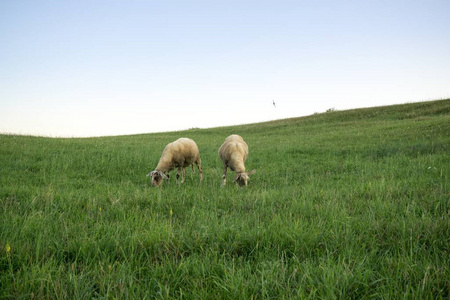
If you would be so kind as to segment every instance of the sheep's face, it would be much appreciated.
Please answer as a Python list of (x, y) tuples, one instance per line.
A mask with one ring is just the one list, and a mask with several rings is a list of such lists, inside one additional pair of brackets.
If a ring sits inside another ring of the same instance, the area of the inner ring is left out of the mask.
[(154, 187), (158, 187), (162, 184), (163, 180), (163, 177), (161, 176), (157, 173), (152, 176), (152, 186)]
[(157, 187), (161, 186), (162, 183), (164, 178), (168, 178), (163, 172), (159, 171), (152, 171), (146, 176), (150, 176), (152, 179), (152, 185), (153, 187)]
[(247, 172), (237, 174), (235, 179), (238, 185), (241, 186), (247, 186), (250, 179), (249, 175), (251, 175), (255, 173), (257, 171), (253, 170), (252, 171), (247, 173)]
[(250, 180), (249, 176), (245, 173), (241, 173), (236, 176), (236, 181), (239, 186), (247, 186), (249, 180)]

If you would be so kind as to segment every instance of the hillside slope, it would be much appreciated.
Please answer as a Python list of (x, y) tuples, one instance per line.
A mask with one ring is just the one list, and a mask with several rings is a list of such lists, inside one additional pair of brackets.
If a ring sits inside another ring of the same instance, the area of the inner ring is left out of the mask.
[[(392, 106), (333, 112), (256, 124), (129, 136), (71, 139), (0, 135), (0, 298), (88, 298), (97, 297), (120, 298), (345, 298), (421, 298), (448, 299), (450, 271), (449, 185), (450, 165), (450, 99)], [(202, 185), (198, 185), (198, 175), (188, 170), (185, 184), (177, 185), (173, 177), (160, 188), (152, 188), (145, 175), (155, 167), (165, 144), (182, 136), (193, 138), (199, 146), (205, 179)], [(233, 133), (240, 134), (248, 142), (250, 154), (246, 164), (248, 170), (257, 169), (246, 189), (232, 184), (233, 172), (229, 172), (228, 185), (220, 189), (222, 167), (217, 152), (225, 137)]]

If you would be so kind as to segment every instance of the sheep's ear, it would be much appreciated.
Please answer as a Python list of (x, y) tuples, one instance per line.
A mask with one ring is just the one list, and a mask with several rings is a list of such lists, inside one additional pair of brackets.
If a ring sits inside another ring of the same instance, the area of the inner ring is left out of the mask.
[(148, 176), (152, 177), (155, 172), (156, 171), (153, 171), (149, 173), (145, 176), (150, 177)]
[(251, 175), (257, 172), (256, 171), (255, 169), (247, 173), (247, 175)]
[(234, 177), (234, 181), (237, 181), (241, 175), (242, 174), (236, 174), (235, 179)]
[(164, 173), (160, 171), (159, 174), (162, 178), (167, 179), (169, 179), (169, 177), (167, 177)]

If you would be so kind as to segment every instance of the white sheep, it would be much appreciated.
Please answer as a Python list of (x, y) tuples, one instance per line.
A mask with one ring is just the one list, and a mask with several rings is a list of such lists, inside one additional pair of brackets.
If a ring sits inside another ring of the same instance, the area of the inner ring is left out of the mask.
[(146, 175), (152, 177), (152, 186), (156, 187), (161, 185), (164, 179), (168, 179), (168, 173), (172, 170), (178, 168), (176, 178), (178, 180), (180, 175), (180, 171), (182, 171), (182, 179), (181, 183), (184, 183), (185, 179), (185, 167), (192, 165), (192, 170), (194, 170), (194, 162), (197, 166), (200, 173), (200, 182), (202, 181), (203, 175), (200, 156), (198, 148), (196, 144), (192, 139), (186, 138), (181, 138), (171, 143), (167, 144), (163, 151), (157, 166), (154, 171), (153, 171)]
[(231, 170), (236, 172), (235, 181), (241, 186), (247, 186), (249, 179), (249, 175), (255, 174), (256, 170), (252, 170), (251, 172), (245, 172), (245, 166), (244, 164), (248, 156), (248, 146), (241, 136), (237, 135), (231, 135), (226, 138), (224, 142), (219, 149), (218, 154), (223, 163), (224, 171), (221, 184), (223, 187), (226, 183), (227, 168), (229, 167)]

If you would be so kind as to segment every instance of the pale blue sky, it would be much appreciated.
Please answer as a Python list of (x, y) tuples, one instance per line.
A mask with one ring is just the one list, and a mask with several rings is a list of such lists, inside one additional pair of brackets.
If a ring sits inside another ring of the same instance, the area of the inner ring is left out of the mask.
[[(240, 124), (307, 115), (332, 108), (343, 109), (430, 100), (450, 97), (450, 1), (282, 1), (60, 1), (42, 1), (0, 0), (0, 132), (54, 136), (96, 136), (155, 132)], [(276, 100), (277, 108), (272, 107), (272, 99)]]

